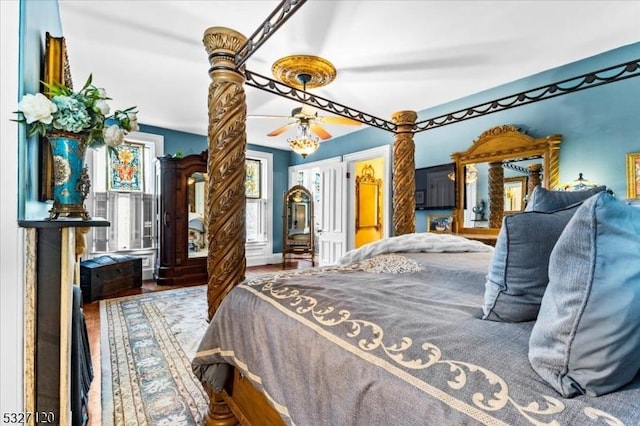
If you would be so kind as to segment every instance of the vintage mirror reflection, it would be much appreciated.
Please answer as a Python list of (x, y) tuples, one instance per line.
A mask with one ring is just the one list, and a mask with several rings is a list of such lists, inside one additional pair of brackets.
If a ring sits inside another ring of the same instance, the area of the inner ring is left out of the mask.
[(356, 216), (355, 221), (356, 231), (367, 228), (373, 228), (377, 231), (382, 230), (382, 220), (381, 216), (382, 212), (380, 200), (382, 196), (382, 180), (375, 177), (375, 172), (373, 166), (366, 164), (362, 170), (361, 175), (356, 177)]
[(473, 182), (463, 179), (457, 179), (457, 199), (454, 211), (454, 232), (474, 238), (491, 240), (497, 237), (504, 215), (523, 210), (526, 205), (526, 198), (537, 184), (549, 189), (559, 188), (559, 149), (562, 138), (559, 134), (538, 138), (530, 136), (511, 125), (500, 125), (483, 132), (467, 151), (454, 153), (450, 155), (456, 164), (456, 175), (466, 176), (468, 170), (476, 170)]
[(283, 269), (288, 260), (294, 258), (304, 258), (310, 260), (313, 266), (315, 265), (314, 254), (314, 248), (313, 201), (311, 192), (301, 185), (296, 185), (286, 192), (284, 198), (284, 217), (283, 226), (284, 230), (283, 247)]
[(527, 175), (522, 176), (510, 177), (504, 177), (504, 213), (510, 213), (519, 212), (523, 211), (526, 201), (526, 195)]
[(187, 240), (188, 248), (188, 257), (206, 257), (208, 254), (208, 246), (207, 229), (205, 209), (207, 204), (206, 199), (208, 174), (201, 172), (194, 172), (187, 178), (188, 228), (188, 236)]

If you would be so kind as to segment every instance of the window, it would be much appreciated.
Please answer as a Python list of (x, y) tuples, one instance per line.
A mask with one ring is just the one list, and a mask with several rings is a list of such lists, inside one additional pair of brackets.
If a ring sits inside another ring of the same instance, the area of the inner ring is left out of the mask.
[[(246, 155), (247, 172), (246, 215), (246, 252), (247, 266), (260, 265), (273, 263), (273, 200), (272, 196), (273, 190), (273, 154), (259, 151), (247, 150)], [(257, 198), (250, 197), (257, 196)]]
[(269, 234), (271, 213), (270, 212), (271, 200), (266, 197), (270, 194), (269, 185), (270, 177), (268, 172), (271, 168), (271, 155), (257, 151), (247, 151), (246, 162), (246, 173), (245, 190), (246, 200), (246, 243), (264, 243), (270, 239)]
[[(91, 151), (91, 192), (92, 196), (87, 202), (92, 216), (104, 218), (111, 223), (110, 227), (94, 227), (91, 242), (92, 253), (154, 249), (155, 243), (154, 214), (155, 216), (154, 189), (156, 142), (153, 138), (140, 137), (142, 140), (132, 139), (128, 137), (124, 144), (118, 147), (119, 152), (125, 152), (119, 157), (109, 153), (105, 147)], [(131, 133), (132, 137), (144, 135)]]

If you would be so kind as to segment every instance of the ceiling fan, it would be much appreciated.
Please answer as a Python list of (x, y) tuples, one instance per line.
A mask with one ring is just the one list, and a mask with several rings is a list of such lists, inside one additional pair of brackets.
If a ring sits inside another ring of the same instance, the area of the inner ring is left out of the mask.
[(290, 122), (268, 133), (267, 136), (274, 137), (279, 135), (295, 127), (305, 127), (325, 141), (333, 136), (318, 123), (323, 123), (343, 125), (352, 125), (357, 126), (362, 124), (358, 121), (340, 116), (319, 116), (317, 111), (310, 107), (306, 106), (302, 106), (293, 109), (290, 116), (268, 115), (254, 115), (248, 117), (263, 118), (267, 118), (288, 119)]
[[(279, 135), (296, 126), (300, 129), (306, 130), (307, 129), (325, 141), (333, 136), (323, 128), (319, 123), (325, 123), (343, 125), (351, 125), (358, 126), (363, 124), (356, 120), (340, 116), (319, 116), (317, 111), (313, 108), (305, 105), (301, 106), (293, 109), (290, 116), (274, 115), (249, 115), (248, 118), (267, 118), (288, 119), (290, 122), (268, 133), (267, 136), (274, 137)], [(306, 85), (311, 79), (311, 75), (303, 73), (297, 75), (297, 79), (303, 86), (303, 91), (306, 91)]]

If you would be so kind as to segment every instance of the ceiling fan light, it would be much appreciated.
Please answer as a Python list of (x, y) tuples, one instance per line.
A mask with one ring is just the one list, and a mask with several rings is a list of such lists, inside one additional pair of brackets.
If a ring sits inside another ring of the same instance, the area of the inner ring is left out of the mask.
[(478, 177), (478, 171), (475, 165), (473, 164), (469, 164), (466, 168), (466, 174), (465, 179), (466, 177), (466, 183), (472, 183), (476, 181)]
[(291, 138), (288, 140), (290, 148), (295, 152), (305, 158), (309, 155), (313, 153), (318, 149), (319, 145), (318, 138), (312, 137), (298, 137), (294, 138)]
[[(478, 171), (475, 165), (474, 164), (470, 164), (465, 167), (466, 171), (465, 179), (465, 183), (472, 183), (476, 181), (478, 177)], [(450, 180), (455, 181), (455, 171), (452, 171), (447, 175)]]

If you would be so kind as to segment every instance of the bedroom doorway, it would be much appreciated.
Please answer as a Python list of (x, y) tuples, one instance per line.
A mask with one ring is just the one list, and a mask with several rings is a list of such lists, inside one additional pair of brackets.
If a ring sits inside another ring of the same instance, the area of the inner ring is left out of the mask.
[(386, 237), (390, 235), (390, 229), (391, 211), (390, 207), (391, 193), (391, 145), (387, 145), (346, 155), (343, 159), (348, 174), (348, 219), (347, 246), (349, 250)]
[(292, 167), (289, 168), (289, 187), (296, 185), (302, 185), (309, 189), (313, 195), (314, 207), (314, 232), (316, 256), (320, 267), (337, 263), (347, 250), (347, 197), (346, 164), (338, 157), (334, 158)]

